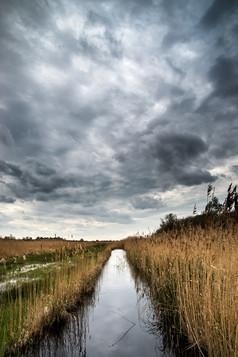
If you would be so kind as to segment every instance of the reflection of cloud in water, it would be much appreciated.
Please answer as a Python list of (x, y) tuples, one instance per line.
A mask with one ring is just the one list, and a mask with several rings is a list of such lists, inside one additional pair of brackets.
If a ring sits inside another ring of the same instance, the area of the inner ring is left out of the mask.
[(71, 313), (69, 320), (63, 325), (55, 327), (54, 334), (49, 334), (32, 349), (25, 352), (22, 356), (47, 357), (55, 356), (90, 357), (107, 357), (111, 356), (116, 357), (134, 356), (141, 357), (166, 357), (175, 355), (164, 342), (158, 320), (158, 315), (156, 315), (150, 300), (148, 287), (134, 275), (127, 262), (124, 251), (120, 250), (116, 250), (112, 252), (111, 257), (105, 266), (100, 278), (97, 283), (95, 292), (85, 298), (75, 311)]
[(134, 278), (138, 301), (138, 318), (141, 329), (151, 335), (156, 336), (157, 342), (155, 347), (158, 356), (163, 357), (167, 356), (186, 357), (202, 357), (197, 348), (191, 346), (186, 338), (181, 336), (175, 328), (173, 320), (173, 314), (171, 306), (160, 304), (158, 298), (154, 300), (151, 292), (145, 279), (141, 279), (136, 271), (132, 268), (131, 272)]
[(90, 338), (89, 331), (89, 321), (88, 323), (89, 310), (93, 307), (95, 300), (94, 292), (85, 297), (83, 302), (79, 306), (75, 307), (75, 311), (72, 310), (68, 320), (52, 327), (44, 337), (35, 342), (34, 346), (27, 346), (21, 357), (57, 357), (59, 356), (86, 357), (86, 337)]

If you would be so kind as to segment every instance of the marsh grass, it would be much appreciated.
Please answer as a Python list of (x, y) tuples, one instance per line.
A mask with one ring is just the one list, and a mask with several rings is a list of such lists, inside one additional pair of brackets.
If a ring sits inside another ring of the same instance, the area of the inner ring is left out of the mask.
[[(0, 356), (3, 356), (5, 351), (9, 353), (15, 353), (18, 349), (27, 344), (31, 343), (54, 325), (67, 318), (71, 311), (82, 297), (85, 294), (93, 288), (97, 278), (104, 264), (109, 257), (111, 249), (110, 245), (98, 243), (83, 247), (79, 246), (72, 249), (65, 247), (52, 253), (45, 253), (40, 256), (36, 256), (37, 266), (36, 270), (32, 268), (34, 260), (34, 256), (25, 256), (25, 259), (17, 258), (18, 262), (12, 258), (7, 258), (8, 263), (4, 269), (5, 279), (14, 275), (18, 281), (14, 286), (10, 285), (0, 293)], [(32, 263), (31, 270), (25, 264), (26, 270), (22, 272), (25, 262)], [(40, 261), (45, 263), (47, 261), (54, 264), (40, 267)], [(25, 281), (21, 280), (24, 275)]]
[[(23, 260), (24, 255), (29, 258), (34, 255), (39, 255), (39, 259), (41, 259), (40, 254), (44, 253), (49, 256), (53, 253), (57, 252), (61, 250), (83, 249), (87, 249), (89, 247), (98, 246), (99, 242), (87, 242), (75, 241), (70, 241), (59, 239), (43, 239), (27, 241), (22, 240), (10, 239), (0, 239), (0, 260), (2, 257), (7, 258), (14, 257), (18, 257)], [(101, 242), (99, 244), (106, 244), (106, 242)]]
[(124, 243), (128, 258), (131, 263), (139, 272), (145, 276), (149, 284), (154, 303), (157, 307), (158, 314), (167, 317), (176, 334), (182, 336), (187, 336), (190, 346), (196, 346), (200, 355), (231, 357), (238, 355), (238, 311), (237, 307), (238, 289), (237, 281), (238, 277), (238, 226), (232, 222), (224, 227), (217, 225), (208, 226), (204, 229), (190, 226), (179, 231), (173, 230), (169, 232), (163, 232), (158, 235), (154, 234), (146, 238), (138, 237), (129, 237)]

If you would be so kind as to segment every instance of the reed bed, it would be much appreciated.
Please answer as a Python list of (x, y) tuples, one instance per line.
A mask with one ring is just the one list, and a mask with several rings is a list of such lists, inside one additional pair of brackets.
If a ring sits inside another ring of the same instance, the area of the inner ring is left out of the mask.
[(62, 249), (56, 252), (55, 257), (55, 267), (44, 274), (44, 278), (40, 277), (29, 282), (24, 283), (0, 293), (0, 357), (7, 353), (15, 353), (26, 344), (33, 343), (34, 340), (43, 334), (45, 330), (50, 328), (54, 325), (67, 318), (71, 310), (73, 309), (86, 293), (92, 290), (104, 264), (109, 257), (112, 247), (110, 244), (99, 245), (95, 245), (86, 254), (84, 249), (80, 248), (76, 248), (72, 250)]
[(88, 247), (94, 245), (98, 245), (98, 242), (74, 241), (69, 241), (61, 239), (47, 239), (31, 240), (27, 241), (15, 239), (0, 239), (0, 259), (4, 257), (5, 258), (15, 256), (15, 257), (20, 256), (32, 254), (40, 254), (46, 252), (54, 252), (60, 249), (71, 249), (82, 248)]
[(160, 314), (163, 312), (168, 318), (177, 334), (181, 336), (187, 336), (190, 347), (195, 346), (201, 356), (205, 355), (217, 357), (231, 357), (238, 356), (238, 263), (238, 224), (230, 223), (224, 227), (217, 225), (209, 225), (205, 229), (191, 226), (179, 231), (175, 229), (169, 232), (163, 232), (145, 237), (130, 237), (125, 240), (124, 245), (129, 260), (139, 273), (144, 275), (150, 286), (151, 294)]

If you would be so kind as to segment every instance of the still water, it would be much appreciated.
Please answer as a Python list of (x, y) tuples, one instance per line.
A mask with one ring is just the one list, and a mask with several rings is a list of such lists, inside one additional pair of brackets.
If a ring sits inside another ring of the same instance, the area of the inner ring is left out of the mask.
[(107, 357), (111, 356), (115, 357), (134, 356), (138, 357), (167, 356), (174, 356), (171, 352), (164, 350), (162, 336), (157, 332), (149, 327), (156, 324), (154, 315), (148, 295), (140, 282), (135, 282), (129, 266), (126, 260), (125, 251), (117, 249), (113, 251), (109, 260), (105, 266), (102, 275), (98, 282), (94, 296), (89, 297), (79, 308), (77, 312), (70, 319), (55, 335), (48, 336), (36, 347), (34, 351), (30, 351), (30, 355), (42, 357), (49, 356), (64, 356)]

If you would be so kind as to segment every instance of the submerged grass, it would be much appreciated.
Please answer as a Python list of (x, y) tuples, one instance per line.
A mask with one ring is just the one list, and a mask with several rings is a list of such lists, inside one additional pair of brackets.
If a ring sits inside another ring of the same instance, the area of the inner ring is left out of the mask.
[[(33, 342), (35, 338), (41, 336), (45, 330), (49, 328), (56, 323), (66, 319), (70, 312), (80, 300), (84, 294), (93, 289), (98, 276), (104, 264), (109, 257), (111, 249), (113, 248), (111, 244), (102, 244), (98, 243), (90, 246), (79, 246), (72, 249), (65, 247), (52, 253), (46, 253), (35, 256), (26, 256), (22, 261), (19, 257), (18, 263), (10, 258), (5, 259), (5, 264), (3, 264), (2, 278), (11, 280), (13, 275), (17, 283), (12, 285), (10, 284), (0, 292), (0, 356), (6, 354), (15, 353), (23, 346)], [(39, 262), (47, 262), (53, 263), (40, 267)], [(34, 262), (39, 265), (34, 266)]]
[(123, 242), (129, 261), (140, 273), (144, 275), (149, 283), (154, 303), (157, 305), (159, 314), (167, 317), (172, 325), (175, 332), (181, 336), (187, 336), (190, 346), (195, 346), (201, 356), (205, 355), (217, 357), (231, 357), (238, 356), (238, 275), (238, 225), (231, 223), (224, 228), (217, 225), (211, 225), (205, 229), (198, 227), (190, 227), (176, 231), (164, 232), (146, 237), (130, 237)]

